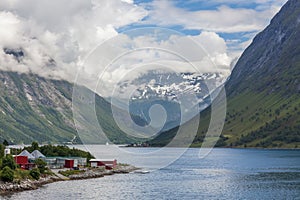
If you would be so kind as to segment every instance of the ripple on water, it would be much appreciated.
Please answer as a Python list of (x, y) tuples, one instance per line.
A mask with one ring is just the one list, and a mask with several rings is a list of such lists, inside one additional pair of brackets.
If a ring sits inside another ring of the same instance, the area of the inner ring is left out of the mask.
[[(198, 158), (198, 149), (189, 149), (181, 158), (171, 165), (163, 169), (150, 172), (149, 174), (118, 174), (101, 178), (84, 180), (69, 181), (52, 183), (34, 191), (27, 191), (4, 197), (7, 199), (21, 200), (28, 199), (34, 200), (47, 199), (296, 199), (300, 197), (300, 171), (299, 167), (300, 159), (300, 151), (290, 151), (286, 150), (282, 151), (262, 150), (215, 149), (209, 156), (203, 159)], [(144, 149), (137, 149), (140, 153)]]

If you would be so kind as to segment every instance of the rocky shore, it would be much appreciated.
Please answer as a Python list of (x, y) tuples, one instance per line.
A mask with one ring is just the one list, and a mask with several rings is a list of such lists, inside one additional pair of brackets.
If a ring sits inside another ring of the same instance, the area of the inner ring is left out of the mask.
[(51, 183), (58, 181), (75, 180), (84, 179), (97, 178), (109, 175), (124, 173), (129, 173), (138, 169), (138, 168), (129, 165), (127, 166), (119, 166), (115, 169), (111, 170), (107, 170), (100, 168), (88, 168), (84, 169), (82, 173), (71, 175), (67, 177), (62, 178), (61, 176), (54, 175), (50, 175), (43, 177), (42, 177), (38, 180), (34, 180), (28, 179), (20, 181), (15, 181), (11, 183), (8, 183), (0, 182), (0, 195), (3, 195), (11, 193), (24, 191), (27, 190), (34, 190), (46, 184)]
[(0, 182), (0, 195), (10, 193), (23, 191), (28, 190), (33, 190), (38, 188), (43, 185), (57, 181), (58, 181), (62, 180), (56, 176), (52, 175), (48, 175), (50, 176), (43, 177), (38, 180), (34, 180), (28, 179), (20, 181), (15, 181), (11, 183), (9, 181), (8, 183)]
[(93, 178), (97, 178), (102, 177), (107, 175), (120, 174), (129, 173), (138, 169), (138, 168), (128, 165), (130, 166), (119, 166), (115, 169), (111, 170), (106, 170), (102, 168), (95, 168), (87, 169), (83, 172), (81, 173), (68, 176), (69, 179), (71, 180), (86, 179)]

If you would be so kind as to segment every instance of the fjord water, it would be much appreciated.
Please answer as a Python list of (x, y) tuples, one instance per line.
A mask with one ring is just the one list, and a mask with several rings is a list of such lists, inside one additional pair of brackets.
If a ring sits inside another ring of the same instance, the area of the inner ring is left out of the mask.
[[(300, 199), (300, 150), (265, 150), (243, 149), (214, 149), (207, 157), (200, 159), (198, 157), (199, 149), (188, 149), (184, 155), (168, 167), (145, 174), (129, 173), (131, 174), (120, 174), (94, 179), (70, 181), (58, 182), (46, 185), (34, 191), (27, 191), (4, 197), (10, 199), (100, 199)], [(151, 148), (132, 148), (131, 151), (146, 152), (151, 151)], [(162, 160), (166, 155), (162, 155)], [(132, 160), (130, 164), (134, 164)]]

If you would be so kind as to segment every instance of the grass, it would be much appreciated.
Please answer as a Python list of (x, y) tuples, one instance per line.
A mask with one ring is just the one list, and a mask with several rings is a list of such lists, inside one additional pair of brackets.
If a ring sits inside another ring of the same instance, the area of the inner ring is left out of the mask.
[[(22, 143), (29, 144), (33, 141), (37, 141), (40, 143), (61, 143), (69, 141), (78, 133), (74, 125), (72, 109), (71, 111), (73, 89), (73, 85), (65, 81), (50, 80), (31, 74), (21, 74), (10, 72), (0, 72), (0, 78), (7, 80), (6, 86), (0, 81), (0, 142), (5, 139), (14, 144)], [(103, 98), (96, 96), (95, 105), (97, 117), (100, 124), (107, 137), (114, 143), (127, 143), (136, 142), (136, 139), (128, 136), (118, 127), (113, 118), (111, 111), (111, 105)], [(98, 141), (98, 130), (94, 130), (93, 135), (81, 135), (85, 142), (94, 143)], [(87, 121), (81, 121), (85, 126), (94, 127)], [(29, 92), (34, 101), (29, 101), (26, 96)], [(87, 88), (83, 88), (87, 95), (93, 94)], [(87, 107), (84, 102), (78, 102)], [(76, 142), (81, 143), (80, 138)], [(86, 110), (90, 113), (92, 111)]]
[(67, 177), (70, 177), (68, 176), (79, 174), (84, 172), (84, 170), (67, 170), (65, 171), (59, 171), (59, 173)]
[(33, 178), (29, 175), (30, 171), (28, 170), (16, 169), (15, 171), (14, 178), (16, 180), (20, 180), (31, 179)]
[[(300, 99), (298, 95), (295, 95), (285, 98), (280, 94), (272, 94), (248, 92), (244, 92), (234, 96), (233, 98), (229, 98), (225, 123), (222, 133), (222, 140), (219, 141), (218, 146), (245, 147), (254, 147), (277, 148), (291, 148), (300, 147)], [(207, 131), (208, 124), (210, 123), (210, 109), (206, 109), (201, 115), (199, 127), (196, 137), (191, 147), (201, 147), (204, 138)], [(160, 135), (149, 143), (155, 146), (161, 146), (166, 144), (173, 138), (176, 133), (176, 129), (174, 129)], [(193, 125), (193, 120), (183, 125), (186, 131), (191, 130), (189, 126)], [(211, 138), (205, 138), (209, 141)]]

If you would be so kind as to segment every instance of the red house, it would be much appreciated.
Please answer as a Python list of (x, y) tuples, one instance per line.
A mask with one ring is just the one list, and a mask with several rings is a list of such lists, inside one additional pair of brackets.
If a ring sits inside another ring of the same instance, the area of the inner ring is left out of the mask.
[(15, 162), (18, 164), (24, 164), (28, 163), (28, 157), (26, 156), (20, 156), (18, 155), (14, 157)]
[(23, 156), (17, 155), (18, 156), (14, 156), (14, 159), (17, 165), (19, 165), (21, 169), (28, 169), (26, 170), (32, 169), (35, 165), (34, 163), (30, 163), (28, 162), (28, 158), (27, 156)]
[(112, 169), (116, 167), (117, 165), (117, 160), (115, 159), (92, 159), (90, 160), (91, 166), (92, 167), (105, 166), (106, 169)]

